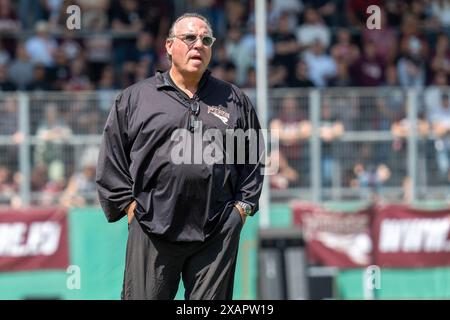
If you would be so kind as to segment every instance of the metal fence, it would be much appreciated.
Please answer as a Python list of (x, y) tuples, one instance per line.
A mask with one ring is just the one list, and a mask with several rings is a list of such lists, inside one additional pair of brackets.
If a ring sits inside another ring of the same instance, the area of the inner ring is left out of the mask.
[[(341, 88), (318, 90), (294, 89), (272, 89), (269, 93), (268, 128), (281, 130), (279, 148), (271, 148), (271, 159), (279, 162), (280, 171), (267, 179), (271, 186), (271, 200), (303, 199), (315, 201), (334, 200), (359, 200), (384, 199), (388, 201), (448, 200), (450, 196), (449, 164), (450, 150), (449, 133), (440, 136), (433, 128), (435, 122), (450, 126), (450, 117), (445, 94), (450, 92), (448, 88), (429, 87), (422, 90), (386, 87), (382, 88)], [(80, 206), (97, 203), (94, 180), (96, 157), (104, 124), (117, 92), (110, 91), (69, 93), (65, 92), (16, 93), (0, 95), (0, 204), (18, 206), (25, 204), (39, 205), (62, 204), (68, 206)], [(248, 91), (249, 96), (254, 100), (255, 91)]]
[(0, 200), (2, 204), (17, 206), (25, 204), (40, 205), (51, 205), (60, 204), (70, 206), (79, 206), (97, 204), (94, 182), (96, 159), (102, 131), (110, 108), (117, 92), (100, 91), (90, 93), (58, 93), (42, 92), (30, 94), (20, 93), (0, 96), (0, 169)]
[[(417, 200), (448, 200), (450, 196), (450, 174), (448, 162), (450, 155), (450, 108), (446, 96), (449, 92), (448, 88), (429, 87), (423, 90), (385, 87), (381, 88), (330, 88), (323, 90), (272, 90), (271, 95), (271, 128), (277, 123), (286, 132), (280, 140), (280, 153), (287, 161), (287, 168), (284, 175), (280, 169), (281, 177), (272, 177), (272, 198), (302, 198), (315, 201), (332, 200), (378, 200), (411, 202)], [(448, 129), (446, 134), (435, 133), (438, 123)]]

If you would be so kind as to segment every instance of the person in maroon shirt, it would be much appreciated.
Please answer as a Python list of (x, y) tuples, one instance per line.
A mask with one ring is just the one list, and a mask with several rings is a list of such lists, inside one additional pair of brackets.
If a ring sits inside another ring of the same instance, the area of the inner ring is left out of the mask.
[(356, 85), (361, 86), (377, 86), (381, 85), (384, 80), (384, 70), (385, 68), (382, 61), (376, 54), (376, 50), (375, 45), (371, 42), (366, 42), (363, 46), (363, 54), (351, 67), (350, 72), (354, 80)]
[(278, 162), (279, 169), (279, 174), (271, 179), (272, 187), (278, 188), (282, 188), (298, 186), (302, 182), (300, 179), (308, 180), (301, 175), (306, 171), (304, 167), (305, 163), (302, 158), (304, 157), (304, 140), (308, 139), (312, 130), (310, 122), (308, 121), (304, 111), (300, 107), (298, 97), (288, 95), (283, 98), (278, 115), (270, 123), (270, 129), (279, 132), (279, 150), (272, 151), (270, 160)]

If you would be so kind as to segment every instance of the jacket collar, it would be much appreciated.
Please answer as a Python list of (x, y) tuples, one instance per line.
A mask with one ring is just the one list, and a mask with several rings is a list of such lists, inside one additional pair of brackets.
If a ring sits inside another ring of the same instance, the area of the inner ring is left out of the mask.
[[(157, 70), (156, 75), (156, 86), (158, 90), (169, 89), (173, 89), (179, 91), (181, 90), (175, 85), (169, 74), (169, 71), (165, 71)], [(197, 93), (199, 93), (202, 88), (207, 82), (210, 77), (210, 73), (211, 74), (210, 70), (206, 69), (201, 78), (197, 89)]]

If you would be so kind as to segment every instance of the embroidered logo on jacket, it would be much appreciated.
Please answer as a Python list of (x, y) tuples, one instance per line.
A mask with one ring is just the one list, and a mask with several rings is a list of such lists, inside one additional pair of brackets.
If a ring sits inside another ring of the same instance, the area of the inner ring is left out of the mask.
[(207, 112), (208, 114), (210, 113), (212, 114), (221, 120), (224, 124), (228, 124), (228, 119), (229, 121), (230, 114), (221, 109), (217, 107), (212, 106), (208, 106)]

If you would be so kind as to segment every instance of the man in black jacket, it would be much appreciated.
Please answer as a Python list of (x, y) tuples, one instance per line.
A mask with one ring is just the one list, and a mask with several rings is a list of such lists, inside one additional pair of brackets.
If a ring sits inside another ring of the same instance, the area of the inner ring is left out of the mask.
[[(209, 22), (202, 16), (195, 14), (184, 14), (175, 21), (166, 40), (166, 49), (172, 68), (124, 89), (117, 97), (105, 126), (98, 162), (96, 178), (100, 202), (109, 222), (115, 222), (127, 214), (129, 227), (122, 299), (174, 299), (181, 276), (184, 283), (186, 299), (231, 299), (240, 232), (247, 216), (252, 216), (257, 210), (263, 182), (263, 139), (258, 135), (245, 134), (243, 141), (238, 134), (259, 131), (260, 127), (255, 111), (246, 95), (235, 86), (212, 77), (207, 69), (211, 56), (211, 48), (215, 40)], [(212, 153), (216, 160), (221, 152), (225, 161), (204, 161), (209, 141), (221, 146), (221, 150)], [(216, 138), (208, 140), (201, 134), (212, 130)], [(251, 156), (256, 143), (256, 158)], [(235, 139), (244, 143), (228, 144)]]

